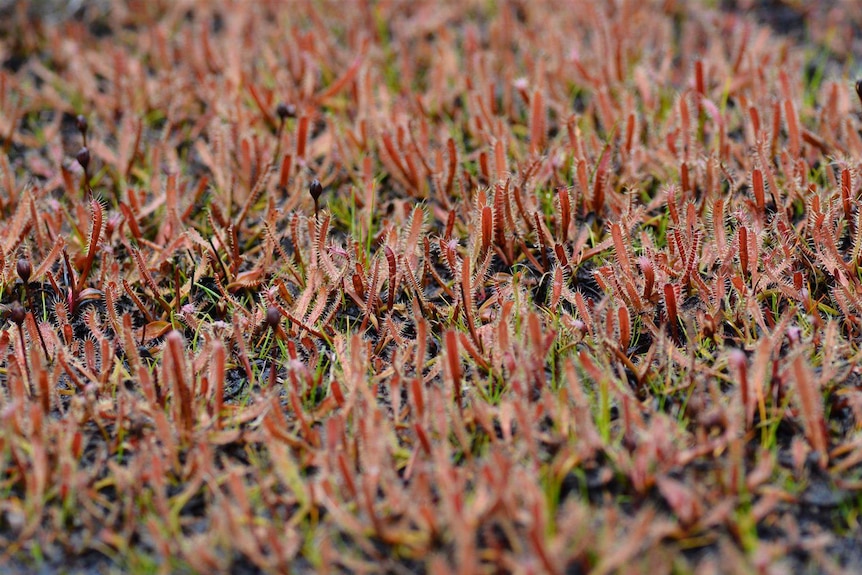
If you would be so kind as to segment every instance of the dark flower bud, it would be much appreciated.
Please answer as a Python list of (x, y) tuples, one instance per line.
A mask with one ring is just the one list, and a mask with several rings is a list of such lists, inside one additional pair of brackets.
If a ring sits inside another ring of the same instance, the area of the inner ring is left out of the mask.
[(294, 105), (290, 104), (286, 104), (282, 102), (277, 105), (276, 112), (280, 119), (284, 121), (288, 118), (293, 118), (296, 114), (296, 110)]
[(267, 310), (266, 317), (266, 322), (271, 329), (275, 329), (280, 323), (281, 315), (278, 309), (274, 306), (270, 306)]
[(309, 191), (311, 196), (316, 203), (323, 191), (323, 188), (319, 180), (315, 178), (311, 183)]
[(76, 126), (80, 133), (81, 133), (85, 138), (88, 130), (88, 121), (84, 115), (78, 115), (76, 118)]
[(30, 277), (32, 272), (32, 268), (29, 260), (24, 258), (20, 258), (17, 262), (16, 269), (18, 275), (25, 284), (28, 283)]
[(78, 162), (83, 168), (86, 172), (90, 161), (90, 153), (87, 147), (83, 147), (77, 152), (76, 158)]
[(860, 101), (862, 101), (862, 79), (856, 81), (855, 87), (858, 98), (859, 97)]
[(13, 302), (10, 308), (10, 319), (16, 324), (20, 326), (25, 320), (26, 313), (23, 307), (18, 301)]

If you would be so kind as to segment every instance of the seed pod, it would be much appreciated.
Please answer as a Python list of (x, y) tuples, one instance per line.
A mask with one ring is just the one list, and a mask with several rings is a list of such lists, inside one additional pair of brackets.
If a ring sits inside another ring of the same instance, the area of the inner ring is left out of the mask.
[(16, 269), (18, 275), (25, 284), (27, 284), (32, 272), (32, 268), (29, 260), (24, 258), (20, 258), (17, 262)]
[(16, 325), (21, 326), (25, 319), (26, 313), (23, 307), (18, 301), (13, 302), (10, 308), (10, 318)]
[(81, 148), (78, 152), (76, 156), (77, 161), (83, 168), (87, 172), (90, 160), (90, 152), (86, 146)]
[(858, 98), (859, 97), (861, 103), (862, 101), (862, 79), (856, 81), (855, 87)]

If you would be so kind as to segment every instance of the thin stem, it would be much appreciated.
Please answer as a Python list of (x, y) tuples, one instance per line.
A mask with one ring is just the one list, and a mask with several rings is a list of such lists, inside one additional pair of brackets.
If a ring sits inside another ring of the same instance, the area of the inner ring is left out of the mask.
[(32, 385), (32, 381), (29, 363), (27, 356), (26, 344), (23, 329), (21, 323), (17, 324), (18, 329), (22, 353), (24, 361), (28, 382)]

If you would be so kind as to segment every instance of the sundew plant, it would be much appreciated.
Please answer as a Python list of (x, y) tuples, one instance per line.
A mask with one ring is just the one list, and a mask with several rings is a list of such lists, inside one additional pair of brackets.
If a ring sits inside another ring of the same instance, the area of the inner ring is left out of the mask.
[(856, 2), (613, 0), (318, 1), (134, 0), (68, 2), (0, 0), (0, 570), (12, 573), (595, 573), (850, 573), (862, 570), (862, 171), (862, 86), (858, 83), (862, 11)]

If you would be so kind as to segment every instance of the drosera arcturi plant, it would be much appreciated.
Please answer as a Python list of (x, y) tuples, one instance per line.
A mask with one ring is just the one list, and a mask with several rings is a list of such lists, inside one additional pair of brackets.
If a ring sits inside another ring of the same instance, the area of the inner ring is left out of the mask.
[[(379, 572), (583, 571), (684, 572), (732, 565), (741, 570), (856, 569), (862, 562), (829, 513), (813, 513), (837, 502), (843, 518), (859, 514), (862, 402), (856, 389), (862, 312), (859, 117), (850, 83), (836, 74), (854, 49), (841, 43), (859, 17), (847, 6), (798, 12), (815, 47), (775, 33), (731, 9), (719, 14), (706, 4), (578, 5), (567, 11), (544, 3), (438, 7), (429, 3), (268, 6), (193, 1), (180, 12), (88, 7), (75, 19), (38, 20), (17, 8), (0, 25), (0, 212), (0, 303), (11, 321), (0, 333), (0, 549), (12, 566), (90, 561), (155, 571), (226, 572), (238, 569)], [(805, 72), (814, 53), (817, 79)]]

